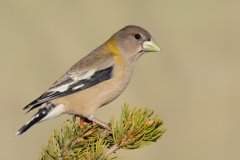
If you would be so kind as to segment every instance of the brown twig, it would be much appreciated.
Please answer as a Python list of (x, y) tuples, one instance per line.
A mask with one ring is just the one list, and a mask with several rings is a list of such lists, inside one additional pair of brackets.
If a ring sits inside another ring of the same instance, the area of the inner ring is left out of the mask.
[(103, 153), (99, 159), (100, 160), (102, 160), (107, 157), (111, 154), (113, 153), (120, 148), (118, 144), (113, 145), (110, 149), (109, 147), (109, 151), (108, 149), (104, 154)]

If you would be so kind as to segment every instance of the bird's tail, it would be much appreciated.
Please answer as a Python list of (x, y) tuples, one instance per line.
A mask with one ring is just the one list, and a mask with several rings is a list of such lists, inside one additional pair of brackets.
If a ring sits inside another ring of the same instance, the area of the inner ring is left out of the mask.
[(58, 105), (54, 105), (50, 103), (46, 105), (39, 109), (37, 113), (35, 113), (31, 119), (16, 132), (15, 136), (19, 136), (23, 134), (26, 131), (32, 126), (36, 123), (39, 122), (49, 119), (53, 118), (63, 113), (63, 106), (62, 104)]

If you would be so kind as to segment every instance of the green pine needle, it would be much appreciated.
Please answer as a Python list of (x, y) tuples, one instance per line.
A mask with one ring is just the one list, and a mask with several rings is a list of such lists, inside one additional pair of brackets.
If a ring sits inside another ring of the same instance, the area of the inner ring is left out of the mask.
[(80, 128), (77, 120), (75, 115), (72, 120), (68, 120), (63, 123), (61, 130), (55, 129), (53, 133), (51, 134), (47, 145), (42, 147), (42, 151), (39, 156), (39, 159), (44, 160), (52, 160), (59, 159), (66, 160), (71, 159), (76, 160), (80, 159), (84, 160), (117, 159), (118, 155), (114, 152), (119, 149), (134, 149), (146, 146), (158, 140), (162, 136), (165, 131), (166, 130), (162, 127), (163, 121), (157, 116), (152, 117), (153, 111), (148, 108), (136, 107), (133, 109), (131, 111), (126, 103), (122, 109), (122, 113), (119, 121), (114, 120), (114, 116), (110, 121), (111, 131), (107, 131), (102, 137), (101, 134), (105, 129), (97, 124), (93, 124), (89, 123)]

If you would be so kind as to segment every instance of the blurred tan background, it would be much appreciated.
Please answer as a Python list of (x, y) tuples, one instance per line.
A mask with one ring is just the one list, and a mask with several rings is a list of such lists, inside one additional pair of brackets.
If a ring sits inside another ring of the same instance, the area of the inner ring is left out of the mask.
[(96, 117), (107, 122), (112, 115), (119, 116), (122, 105), (126, 102), (133, 106), (149, 106), (165, 121), (165, 125), (168, 129), (160, 141), (144, 148), (136, 150), (128, 150), (121, 152), (123, 159), (135, 160), (144, 159), (156, 160), (160, 159), (169, 160), (240, 160), (240, 72), (240, 1), (227, 0), (223, 1), (211, 0), (194, 1), (186, 0), (180, 1), (176, 0), (142, 1), (54, 1), (24, 1), (0, 0), (0, 71), (1, 75), (0, 86), (0, 124), (1, 128), (0, 145), (0, 158), (6, 160), (32, 160), (37, 158), (43, 144), (46, 144), (50, 134), (54, 128), (59, 127), (65, 119), (71, 117), (66, 115), (36, 125), (19, 138), (12, 138), (13, 134), (25, 123), (29, 120), (34, 112), (27, 114), (21, 109), (28, 103), (41, 94), (75, 62), (104, 42), (114, 33), (126, 25), (135, 24), (143, 27), (149, 31), (161, 47), (163, 53), (151, 53), (143, 55), (137, 62), (134, 75), (130, 84), (126, 91), (115, 101), (103, 108), (98, 110)]

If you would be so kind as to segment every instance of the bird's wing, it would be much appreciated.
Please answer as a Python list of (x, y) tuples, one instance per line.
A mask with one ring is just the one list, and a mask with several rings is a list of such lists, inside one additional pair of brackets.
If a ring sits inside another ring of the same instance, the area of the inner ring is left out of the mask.
[(109, 67), (99, 69), (99, 70), (92, 69), (84, 71), (79, 72), (75, 71), (71, 72), (67, 72), (64, 76), (54, 83), (52, 87), (38, 98), (29, 104), (25, 107), (22, 109), (26, 109), (30, 108), (28, 112), (33, 109), (51, 100), (77, 92), (86, 89), (95, 85), (103, 81), (110, 79), (112, 75), (113, 70), (113, 66), (107, 66)]

